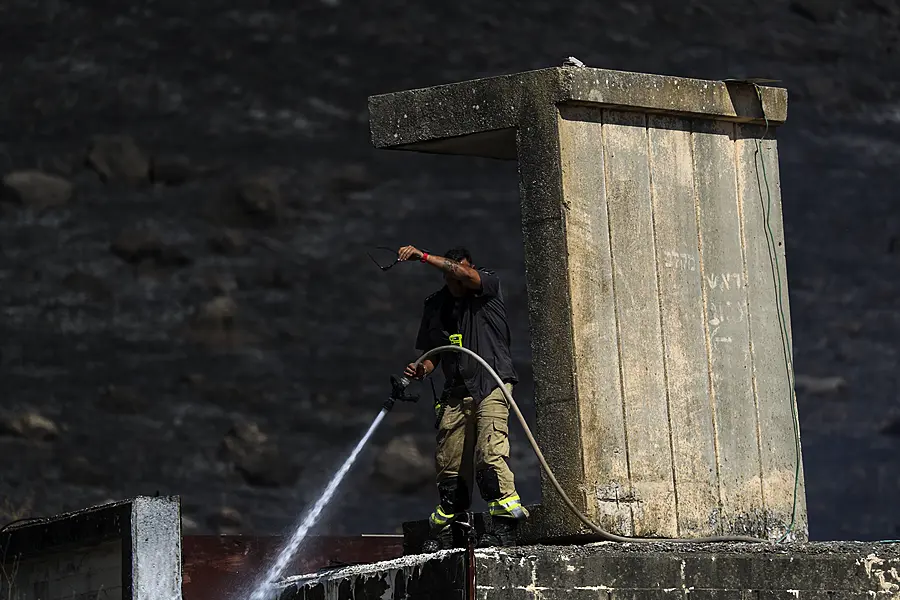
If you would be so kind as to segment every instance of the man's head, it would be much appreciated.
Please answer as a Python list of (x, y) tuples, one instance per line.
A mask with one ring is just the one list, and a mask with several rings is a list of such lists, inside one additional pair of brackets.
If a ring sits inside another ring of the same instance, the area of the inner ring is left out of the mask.
[[(471, 255), (467, 249), (463, 247), (455, 247), (448, 250), (443, 254), (445, 258), (458, 262), (463, 265), (474, 267)], [(465, 296), (468, 290), (463, 286), (461, 282), (451, 277), (445, 273), (444, 278), (446, 284), (451, 294), (455, 297), (461, 297)]]

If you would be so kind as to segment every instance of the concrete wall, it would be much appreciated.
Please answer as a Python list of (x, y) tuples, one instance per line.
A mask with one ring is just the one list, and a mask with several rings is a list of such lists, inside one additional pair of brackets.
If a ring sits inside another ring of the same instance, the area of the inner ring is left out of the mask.
[[(584, 505), (607, 528), (625, 535), (684, 538), (730, 532), (779, 538), (792, 517), (797, 460), (789, 366), (790, 330), (775, 130), (728, 122), (589, 107), (560, 106), (558, 122), (562, 195), (565, 206), (559, 222), (568, 261), (567, 274), (545, 274), (569, 288), (575, 397), (565, 404), (579, 419), (555, 423), (550, 431), (538, 418), (543, 441), (563, 440), (561, 452), (582, 458)], [(801, 540), (806, 538), (805, 503), (800, 496), (794, 526)]]
[[(647, 599), (724, 600), (831, 599), (900, 598), (900, 554), (895, 546), (853, 543), (793, 544), (776, 548), (769, 545), (695, 545), (602, 543), (583, 546), (538, 546), (476, 552), (476, 598), (487, 600), (523, 599), (527, 598), (593, 600)], [(465, 598), (463, 553), (443, 553), (436, 555), (418, 555), (395, 561), (340, 569), (317, 576), (298, 578), (286, 585), (280, 600), (346, 599)]]
[(181, 600), (181, 541), (180, 506), (177, 498), (139, 497), (131, 500), (92, 508), (25, 524), (14, 524), (0, 534), (0, 562), (2, 569), (0, 596), (4, 600)]
[[(578, 507), (613, 533), (651, 537), (692, 537), (733, 533), (800, 541), (808, 538), (802, 464), (791, 374), (790, 323), (775, 130), (787, 117), (787, 95), (784, 89), (587, 68), (556, 68), (370, 97), (372, 139), (376, 147), (518, 159), (536, 393), (536, 437), (559, 481)], [(562, 537), (587, 531), (566, 509), (545, 477), (537, 538)]]
[(67, 551), (51, 552), (39, 557), (17, 561), (4, 562), (3, 581), (0, 585), (0, 596), (6, 600), (67, 600), (72, 598), (97, 600), (119, 600), (123, 599), (122, 576), (122, 546), (120, 541), (116, 540), (98, 544), (91, 547), (73, 548)]

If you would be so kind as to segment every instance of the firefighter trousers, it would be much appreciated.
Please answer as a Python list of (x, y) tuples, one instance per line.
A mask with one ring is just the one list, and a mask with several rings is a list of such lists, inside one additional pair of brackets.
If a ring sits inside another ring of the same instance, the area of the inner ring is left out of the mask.
[[(497, 512), (507, 512), (499, 505), (509, 503), (513, 498), (518, 507), (518, 497), (515, 491), (514, 475), (509, 466), (510, 451), (508, 422), (509, 408), (500, 388), (495, 388), (489, 395), (476, 405), (471, 397), (450, 397), (442, 400), (443, 412), (438, 425), (435, 461), (438, 487), (444, 482), (457, 478), (465, 482), (465, 493), (468, 497), (464, 510), (471, 506), (471, 495), (476, 481), (482, 497), (491, 507), (493, 515), (495, 503)], [(505, 384), (508, 392), (512, 393), (513, 384)]]

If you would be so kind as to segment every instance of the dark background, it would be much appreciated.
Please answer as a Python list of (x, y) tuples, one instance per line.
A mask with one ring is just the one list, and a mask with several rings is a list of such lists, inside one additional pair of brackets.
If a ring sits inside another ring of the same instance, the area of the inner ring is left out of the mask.
[[(900, 4), (895, 0), (708, 0), (483, 2), (163, 0), (153, 2), (14, 0), (0, 4), (0, 168), (4, 173), (38, 168), (74, 184), (71, 197), (54, 182), (8, 178), (0, 217), (0, 519), (49, 514), (140, 494), (181, 494), (187, 532), (281, 533), (299, 516), (371, 421), (389, 388), (388, 377), (410, 360), (422, 299), (441, 284), (439, 273), (411, 263), (382, 274), (363, 254), (367, 246), (415, 244), (439, 252), (460, 242), (503, 277), (514, 333), (514, 354), (523, 379), (516, 396), (533, 415), (529, 341), (515, 163), (372, 150), (368, 135), (367, 95), (550, 66), (572, 54), (591, 66), (715, 79), (748, 76), (778, 78), (789, 90), (789, 116), (779, 138), (793, 333), (811, 535), (814, 539), (873, 539), (900, 536), (897, 418), (900, 257), (897, 165), (900, 158)], [(430, 483), (433, 424), (427, 387), (424, 404), (396, 408), (343, 486), (320, 533), (394, 532), (402, 521), (427, 517), (437, 498)], [(539, 501), (538, 466), (514, 424), (514, 459), (521, 493), (529, 503)]]

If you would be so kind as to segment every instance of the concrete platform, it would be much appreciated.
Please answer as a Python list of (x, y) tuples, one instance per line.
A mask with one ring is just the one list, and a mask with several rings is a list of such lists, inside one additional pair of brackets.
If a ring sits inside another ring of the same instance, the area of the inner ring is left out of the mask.
[(0, 533), (0, 598), (7, 600), (53, 600), (62, 598), (100, 600), (181, 600), (182, 564), (180, 499), (176, 497), (136, 497), (130, 499), (55, 516), (8, 524)]
[[(793, 544), (725, 544), (621, 543), (606, 542), (577, 546), (530, 546), (507, 549), (489, 549), (476, 551), (476, 584), (478, 599), (560, 598), (593, 599), (683, 598), (692, 600), (791, 599), (831, 599), (900, 598), (900, 545), (852, 542)], [(465, 571), (464, 552), (452, 550), (429, 555), (411, 555), (396, 560), (344, 568), (285, 580), (279, 600), (348, 599), (458, 599), (465, 598)]]

